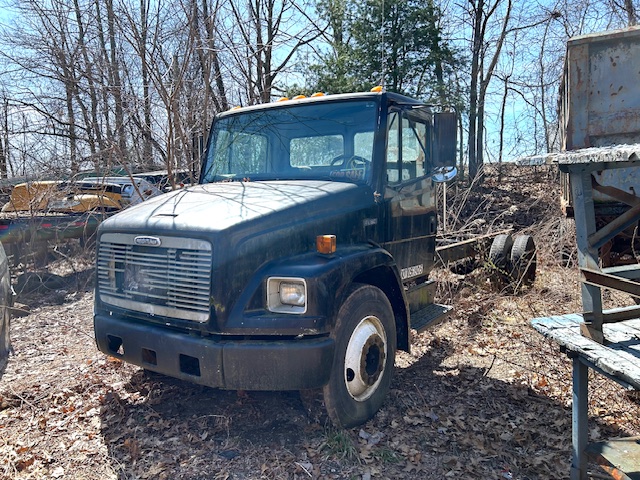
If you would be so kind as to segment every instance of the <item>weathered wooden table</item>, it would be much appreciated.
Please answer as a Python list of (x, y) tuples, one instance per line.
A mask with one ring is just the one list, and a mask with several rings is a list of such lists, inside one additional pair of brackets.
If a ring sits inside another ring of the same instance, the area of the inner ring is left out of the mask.
[[(573, 384), (572, 425), (573, 461), (571, 473), (571, 479), (586, 479), (586, 466), (588, 455), (618, 479), (640, 479), (640, 439), (628, 438), (614, 440), (588, 445), (588, 369), (590, 368), (629, 389), (640, 389), (640, 319), (630, 320), (604, 325), (604, 334), (608, 345), (603, 345), (583, 335), (580, 328), (584, 319), (578, 314), (565, 315), (533, 319), (531, 323), (536, 330), (560, 345), (561, 349), (573, 360)], [(622, 312), (626, 309), (615, 309)]]

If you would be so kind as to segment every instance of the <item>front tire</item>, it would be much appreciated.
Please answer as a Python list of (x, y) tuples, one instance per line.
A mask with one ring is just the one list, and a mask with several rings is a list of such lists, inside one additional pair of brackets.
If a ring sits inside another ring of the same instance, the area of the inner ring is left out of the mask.
[(392, 307), (385, 294), (379, 288), (369, 285), (354, 285), (350, 294), (340, 309), (335, 327), (332, 333), (336, 346), (335, 355), (330, 380), (323, 390), (324, 403), (329, 417), (336, 426), (347, 428), (359, 425), (373, 417), (382, 405), (387, 395), (392, 377), (396, 348), (396, 329)]

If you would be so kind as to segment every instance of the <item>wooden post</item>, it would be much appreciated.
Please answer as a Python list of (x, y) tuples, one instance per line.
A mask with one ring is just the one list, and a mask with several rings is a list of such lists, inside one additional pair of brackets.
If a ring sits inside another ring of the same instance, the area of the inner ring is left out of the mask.
[[(596, 230), (591, 173), (589, 170), (584, 171), (584, 165), (574, 164), (569, 169), (576, 228), (576, 241), (578, 252), (578, 263), (581, 268), (588, 268), (594, 270), (599, 270), (599, 260), (598, 249), (591, 246), (588, 239)], [(600, 288), (593, 285), (588, 285), (583, 282), (581, 287), (582, 295), (583, 311), (593, 313), (593, 321), (588, 324), (586, 322), (582, 330), (583, 334), (600, 343), (604, 341), (602, 330), (602, 301)]]
[(570, 480), (587, 480), (587, 460), (585, 451), (588, 443), (588, 367), (582, 362), (577, 354), (571, 355), (573, 364), (572, 407), (572, 462)]

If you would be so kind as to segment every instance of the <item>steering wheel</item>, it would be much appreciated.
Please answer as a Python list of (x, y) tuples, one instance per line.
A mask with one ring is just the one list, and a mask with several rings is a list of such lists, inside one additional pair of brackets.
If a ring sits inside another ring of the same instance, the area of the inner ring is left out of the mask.
[(368, 168), (370, 161), (363, 157), (356, 155), (350, 156), (343, 154), (335, 157), (330, 163), (331, 166), (341, 165), (342, 168), (349, 169)]

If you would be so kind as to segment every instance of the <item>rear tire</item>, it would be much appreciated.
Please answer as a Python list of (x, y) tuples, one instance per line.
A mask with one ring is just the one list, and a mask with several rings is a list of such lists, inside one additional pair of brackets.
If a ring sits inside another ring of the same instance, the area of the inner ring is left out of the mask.
[(512, 278), (517, 288), (523, 285), (529, 286), (534, 283), (536, 275), (537, 257), (535, 244), (533, 238), (529, 235), (520, 235), (515, 238), (511, 252), (511, 260)]
[(504, 286), (510, 282), (510, 264), (511, 252), (513, 245), (513, 237), (509, 234), (499, 234), (493, 240), (490, 249), (488, 263), (489, 277), (492, 283), (498, 286)]
[(340, 309), (335, 327), (331, 335), (336, 345), (333, 365), (329, 383), (323, 387), (323, 396), (326, 410), (329, 417), (336, 426), (346, 428), (357, 426), (372, 418), (381, 407), (387, 395), (393, 372), (396, 348), (396, 334), (395, 321), (391, 305), (385, 294), (377, 287), (359, 284), (354, 286), (350, 294)]

